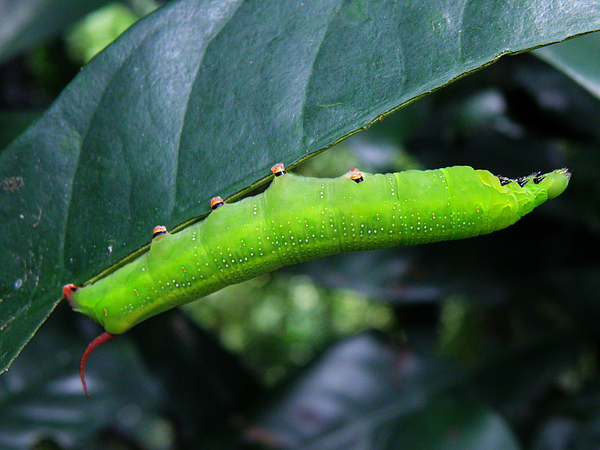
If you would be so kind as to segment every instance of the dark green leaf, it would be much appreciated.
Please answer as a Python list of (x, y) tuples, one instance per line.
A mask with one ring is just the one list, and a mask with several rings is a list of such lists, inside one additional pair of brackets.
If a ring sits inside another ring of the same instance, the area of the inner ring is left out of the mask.
[(115, 411), (121, 410), (122, 419), (121, 428), (135, 428), (151, 418), (159, 398), (158, 386), (147, 373), (126, 339), (119, 340), (99, 350), (90, 362), (87, 381), (92, 389), (89, 399), (83, 392), (75, 368), (84, 344), (64, 326), (65, 320), (56, 321), (54, 315), (42, 328), (15, 364), (0, 379), (0, 448), (5, 449), (15, 449), (32, 448), (37, 441), (45, 438), (58, 442), (65, 448), (73, 448), (95, 435), (98, 430), (114, 419)]
[(482, 404), (450, 393), (457, 387), (468, 389), (469, 380), (466, 373), (434, 356), (429, 349), (422, 353), (410, 347), (398, 348), (368, 333), (363, 333), (333, 346), (311, 367), (302, 372), (283, 393), (282, 398), (258, 419), (258, 426), (264, 433), (247, 433), (258, 437), (263, 444), (271, 442), (286, 448), (402, 448), (503, 448), (519, 448), (516, 440), (506, 422), (501, 416)]
[(556, 6), (515, 1), (468, 3), (357, 0), (344, 2), (214, 1), (183, 0), (170, 3), (137, 23), (86, 67), (41, 119), (0, 156), (1, 214), (4, 229), (0, 241), (4, 262), (0, 287), (0, 363), (6, 368), (59, 300), (61, 286), (68, 281), (80, 283), (148, 241), (152, 227), (160, 223), (171, 227), (208, 211), (208, 199), (217, 194), (227, 198), (267, 175), (273, 162), (290, 164), (330, 145), (395, 109), (507, 54), (526, 50), (600, 28), (600, 7), (573, 1)]
[(586, 89), (596, 97), (600, 97), (600, 60), (597, 56), (600, 50), (600, 33), (593, 33), (557, 44), (536, 50), (534, 54), (563, 72)]
[(467, 449), (474, 449), (479, 448), (504, 450), (521, 448), (507, 423), (501, 416), (490, 409), (479, 403), (451, 397), (434, 398), (428, 405), (398, 423), (391, 436), (387, 448)]

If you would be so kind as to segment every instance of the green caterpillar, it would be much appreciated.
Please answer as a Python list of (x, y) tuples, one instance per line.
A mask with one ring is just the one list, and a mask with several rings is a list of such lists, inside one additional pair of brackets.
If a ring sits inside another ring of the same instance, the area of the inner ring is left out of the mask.
[(80, 288), (68, 283), (62, 290), (73, 309), (93, 318), (107, 330), (90, 345), (81, 361), (82, 382), (86, 357), (98, 345), (144, 320), (166, 310), (198, 299), (231, 284), (239, 283), (280, 267), (336, 253), (383, 248), (401, 245), (413, 245), (478, 236), (508, 227), (546, 201), (560, 195), (567, 187), (570, 177), (568, 169), (560, 169), (544, 175), (537, 173), (514, 180), (464, 166), (422, 171), (411, 170), (393, 174), (370, 174), (354, 169), (338, 179), (309, 178), (287, 173), (282, 164), (272, 167), (275, 178), (265, 193), (227, 205), (218, 196), (211, 201), (212, 213), (205, 219), (171, 235), (163, 226), (155, 228), (149, 251), (103, 278)]

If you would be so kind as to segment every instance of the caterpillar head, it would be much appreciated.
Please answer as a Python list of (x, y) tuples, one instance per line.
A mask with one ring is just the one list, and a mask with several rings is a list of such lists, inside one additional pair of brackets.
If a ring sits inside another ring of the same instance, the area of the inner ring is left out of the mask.
[(548, 183), (548, 198), (553, 199), (562, 194), (567, 187), (571, 176), (571, 174), (567, 168), (562, 168), (546, 174), (545, 179)]

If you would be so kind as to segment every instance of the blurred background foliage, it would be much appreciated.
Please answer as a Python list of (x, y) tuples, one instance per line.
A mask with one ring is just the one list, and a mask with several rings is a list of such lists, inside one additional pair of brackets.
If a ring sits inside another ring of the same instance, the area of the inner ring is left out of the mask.
[[(505, 231), (466, 241), (336, 256), (290, 267), (223, 290), (182, 309), (149, 320), (95, 353), (87, 369), (94, 396), (85, 399), (75, 382), (77, 361), (84, 346), (99, 330), (61, 304), (0, 381), (0, 448), (271, 448), (275, 447), (346, 448), (597, 448), (600, 442), (600, 374), (598, 368), (600, 305), (600, 269), (597, 252), (600, 228), (599, 146), (600, 102), (571, 78), (529, 53), (505, 59), (422, 99), (298, 167), (298, 172), (308, 176), (338, 176), (354, 166), (373, 173), (466, 164), (511, 177), (568, 166), (575, 174), (567, 192)], [(140, 0), (128, 3), (109, 3), (79, 20), (70, 30), (6, 59), (0, 67), (0, 143), (3, 149), (52, 102), (81, 66), (135, 20), (157, 7), (157, 2)]]

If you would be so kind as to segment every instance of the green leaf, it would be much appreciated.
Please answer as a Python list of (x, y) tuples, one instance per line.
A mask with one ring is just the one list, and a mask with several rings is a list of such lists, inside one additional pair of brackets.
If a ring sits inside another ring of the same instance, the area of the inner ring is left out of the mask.
[(566, 74), (596, 97), (600, 99), (600, 59), (598, 56), (600, 49), (600, 33), (593, 33), (557, 44), (535, 50), (534, 54)]
[(498, 414), (483, 405), (476, 402), (448, 397), (442, 397), (434, 400), (424, 408), (399, 423), (394, 436), (390, 440), (394, 443), (390, 448), (460, 449), (473, 448), (500, 449), (516, 449), (521, 448), (505, 420)]
[(0, 379), (0, 447), (6, 450), (13, 449), (34, 448), (37, 441), (50, 438), (65, 448), (72, 448), (76, 446), (89, 447), (83, 444), (101, 428), (114, 419), (115, 411), (132, 408), (143, 415), (138, 422), (149, 422), (158, 405), (159, 388), (154, 382), (126, 339), (120, 340), (113, 345), (102, 348), (90, 363), (88, 379), (93, 389), (91, 397), (87, 397), (82, 393), (80, 381), (74, 370), (80, 356), (82, 343), (74, 332), (69, 332), (63, 314), (57, 322), (54, 315), (34, 338), (18, 360)]
[(447, 448), (520, 448), (505, 419), (482, 402), (469, 400), (470, 378), (468, 372), (434, 356), (430, 350), (423, 352), (409, 346), (400, 348), (371, 333), (362, 333), (329, 347), (322, 356), (296, 375), (288, 387), (283, 389), (279, 398), (271, 397), (271, 403), (254, 421), (262, 433), (246, 433), (262, 440), (266, 437), (283, 448), (422, 448), (426, 449)]
[(98, 53), (113, 41), (124, 31), (139, 19), (129, 7), (121, 3), (111, 3), (89, 14), (74, 27), (67, 35), (66, 40), (69, 49), (69, 53), (74, 60), (79, 61), (83, 64), (87, 63)]
[(171, 227), (208, 212), (211, 196), (232, 197), (259, 179), (264, 182), (271, 166), (278, 161), (289, 165), (331, 145), (403, 105), (507, 54), (526, 50), (600, 28), (600, 7), (573, 1), (556, 6), (510, 1), (448, 4), (440, 0), (428, 2), (324, 1), (315, 3), (179, 0), (168, 4), (137, 23), (89, 63), (39, 121), (0, 155), (0, 214), (4, 231), (0, 238), (3, 261), (0, 312), (0, 365), (5, 369), (55, 306), (64, 282), (82, 282), (147, 242), (154, 225), (163, 224)]
[(89, 12), (107, 2), (107, 0), (7, 0), (0, 3), (0, 63), (6, 60), (29, 47), (38, 44), (44, 40), (57, 34)]

